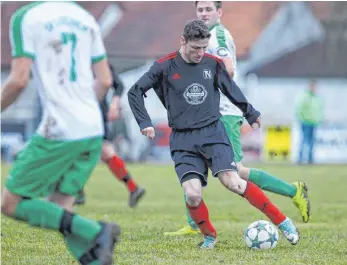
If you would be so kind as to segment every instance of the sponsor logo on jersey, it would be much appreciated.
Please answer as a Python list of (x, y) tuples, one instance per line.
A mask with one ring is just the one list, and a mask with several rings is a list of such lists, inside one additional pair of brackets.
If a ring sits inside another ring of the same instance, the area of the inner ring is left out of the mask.
[(205, 100), (208, 94), (207, 90), (206, 89), (203, 85), (197, 83), (193, 83), (186, 88), (184, 94), (183, 94), (185, 99), (187, 103), (193, 105), (197, 105), (202, 104)]

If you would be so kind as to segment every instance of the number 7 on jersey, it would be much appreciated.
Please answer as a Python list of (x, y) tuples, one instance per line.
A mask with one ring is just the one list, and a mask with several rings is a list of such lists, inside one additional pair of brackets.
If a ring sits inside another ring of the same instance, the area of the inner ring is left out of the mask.
[(77, 80), (76, 65), (75, 54), (75, 50), (76, 46), (77, 38), (75, 33), (69, 33), (63, 32), (61, 35), (62, 43), (63, 45), (67, 45), (71, 43), (71, 62), (70, 75), (70, 79), (73, 83), (74, 82)]

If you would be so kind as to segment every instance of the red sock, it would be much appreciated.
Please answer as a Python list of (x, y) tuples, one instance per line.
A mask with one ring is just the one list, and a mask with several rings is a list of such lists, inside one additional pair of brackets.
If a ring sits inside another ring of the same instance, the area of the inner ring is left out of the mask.
[(115, 155), (110, 159), (107, 162), (107, 164), (109, 168), (116, 177), (121, 181), (125, 182), (125, 183), (127, 187), (130, 192), (134, 192), (137, 188), (137, 186), (133, 179), (130, 176), (127, 170), (126, 170), (124, 161), (120, 158)]
[(252, 204), (255, 207), (261, 211), (276, 225), (280, 224), (281, 222), (285, 220), (286, 216), (273, 204), (260, 188), (251, 182), (250, 183), (248, 180), (246, 189), (243, 195), (243, 197), (247, 199), (251, 205)]
[(215, 237), (216, 237), (216, 231), (211, 222), (210, 221), (209, 216), (208, 209), (203, 200), (202, 200), (198, 206), (196, 207), (191, 206), (187, 203), (186, 202), (186, 206), (189, 210), (190, 214), (192, 218), (199, 227), (199, 228), (203, 235), (209, 235)]

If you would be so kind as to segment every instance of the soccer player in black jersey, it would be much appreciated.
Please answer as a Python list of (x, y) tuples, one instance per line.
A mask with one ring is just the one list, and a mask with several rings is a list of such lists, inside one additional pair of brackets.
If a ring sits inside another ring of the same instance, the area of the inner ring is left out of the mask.
[(133, 86), (128, 93), (129, 104), (141, 130), (142, 134), (152, 139), (156, 134), (144, 104), (145, 93), (153, 87), (157, 95), (167, 110), (169, 125), (172, 129), (170, 140), (170, 149), (176, 172), (187, 197), (187, 207), (192, 218), (198, 226), (204, 237), (201, 248), (214, 248), (217, 241), (217, 233), (209, 218), (208, 210), (202, 198), (202, 187), (207, 186), (207, 179), (208, 167), (212, 172), (213, 176), (218, 178), (227, 189), (247, 199), (249, 203), (267, 215), (272, 222), (277, 225), (289, 241), (295, 245), (299, 240), (299, 234), (293, 222), (288, 218), (270, 201), (259, 187), (252, 183), (242, 179), (238, 175), (232, 147), (224, 127), (220, 119), (221, 115), (219, 109), (220, 98), (219, 89), (235, 105), (239, 108), (250, 125), (255, 129), (261, 125), (260, 114), (247, 100), (239, 88), (229, 76), (224, 64), (221, 60), (204, 52), (209, 43), (210, 33), (205, 23), (200, 20), (194, 20), (186, 23), (181, 41), (181, 49), (153, 63), (151, 67)]

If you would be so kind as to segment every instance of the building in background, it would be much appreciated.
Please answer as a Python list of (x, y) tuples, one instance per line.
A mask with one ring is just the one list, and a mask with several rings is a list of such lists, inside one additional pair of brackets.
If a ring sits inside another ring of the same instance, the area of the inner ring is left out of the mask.
[[(242, 132), (246, 159), (257, 160), (268, 157), (262, 157), (264, 146), (266, 150), (268, 141), (280, 149), (275, 152), (291, 155), (293, 133), (295, 129), (294, 116), (294, 104), (297, 94), (307, 83), (309, 78), (316, 77), (319, 89), (326, 101), (326, 116), (329, 121), (334, 121), (338, 124), (346, 120), (346, 105), (333, 103), (347, 97), (346, 76), (346, 21), (345, 17), (346, 3), (342, 2), (223, 2), (223, 23), (230, 31), (235, 39), (238, 61), (238, 76), (236, 82), (245, 89), (247, 96), (262, 113), (265, 125), (275, 133), (269, 138), (265, 131), (252, 132), (247, 125), (242, 128)], [(182, 28), (186, 21), (195, 17), (195, 9), (194, 2), (163, 2), (112, 1), (108, 2), (79, 2), (94, 15), (101, 26), (110, 61), (120, 75), (127, 89), (145, 72), (153, 61), (177, 49)], [(30, 83), (22, 97), (2, 115), (2, 137), (17, 132), (25, 139), (35, 131), (40, 114), (40, 106), (34, 86)], [(132, 161), (142, 160), (149, 155), (154, 159), (166, 157), (163, 153), (165, 149), (165, 139), (158, 140), (158, 146), (149, 143), (147, 139), (140, 134), (138, 127), (129, 109), (127, 98), (122, 97), (123, 115), (127, 125), (128, 138), (122, 147)], [(9, 18), (15, 10), (28, 2), (1, 2), (1, 20), (2, 24), (1, 39), (1, 61), (2, 81), (8, 74), (10, 59), (10, 48), (8, 34)], [(164, 128), (167, 124), (166, 112), (153, 93), (145, 100), (151, 116), (160, 130), (167, 132)], [(270, 138), (279, 139), (275, 132), (282, 132), (282, 144), (278, 143)]]
[[(274, 19), (267, 29), (272, 28), (274, 33), (277, 37), (272, 39), (279, 39), (283, 36), (288, 39), (291, 35), (294, 40), (302, 38), (296, 41), (297, 45), (290, 48), (285, 52), (262, 64), (255, 64), (250, 67), (246, 75), (251, 81), (252, 99), (262, 112), (265, 125), (265, 139), (272, 135), (273, 125), (282, 127), (275, 137), (283, 139), (287, 144), (286, 150), (292, 162), (296, 162), (301, 135), (301, 131), (295, 117), (295, 105), (300, 95), (309, 85), (311, 79), (317, 80), (318, 93), (324, 100), (324, 122), (319, 128), (316, 135), (316, 147), (314, 153), (317, 163), (342, 163), (347, 161), (347, 106), (345, 102), (347, 98), (347, 2), (332, 2), (328, 9), (320, 12), (321, 18), (313, 16), (312, 11), (306, 3), (294, 2), (283, 7), (288, 9), (279, 11), (287, 14), (287, 23), (283, 23), (284, 17)], [(277, 146), (271, 147), (267, 145), (273, 145), (274, 141), (265, 141), (265, 158), (271, 159), (271, 155)], [(302, 25), (300, 17), (305, 17), (307, 25)], [(267, 36), (264, 41), (264, 50), (266, 41), (273, 37)], [(283, 131), (287, 131), (287, 137), (283, 138)], [(295, 14), (294, 10), (300, 10), (299, 14)], [(277, 143), (278, 148), (283, 145)]]

